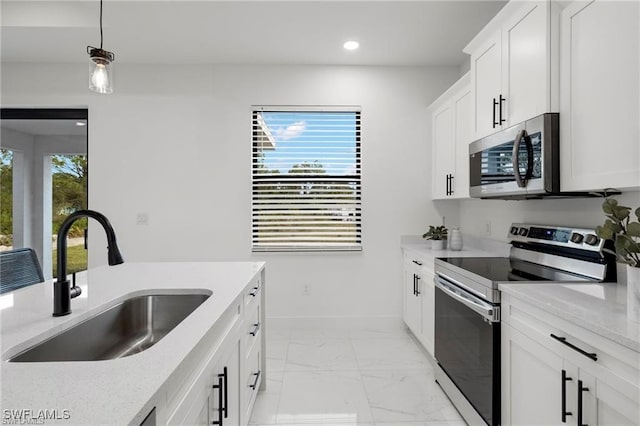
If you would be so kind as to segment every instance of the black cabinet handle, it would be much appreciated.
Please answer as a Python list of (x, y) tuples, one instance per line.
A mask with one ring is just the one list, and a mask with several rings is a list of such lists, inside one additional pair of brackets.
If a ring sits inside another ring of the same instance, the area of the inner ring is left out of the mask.
[(561, 372), (562, 379), (561, 390), (561, 396), (562, 400), (561, 401), (562, 419), (562, 423), (566, 423), (566, 416), (572, 415), (572, 413), (566, 411), (566, 382), (572, 380), (572, 378), (568, 377), (566, 371), (563, 369)]
[(418, 296), (422, 293), (419, 290), (419, 284), (420, 276), (416, 275), (415, 274), (416, 282), (416, 296)]
[(253, 290), (249, 293), (252, 297), (256, 297), (257, 294), (259, 290), (259, 287), (253, 287)]
[(577, 407), (577, 425), (580, 426), (588, 426), (587, 424), (583, 424), (582, 422), (583, 410), (583, 391), (587, 391), (590, 390), (586, 387), (583, 387), (583, 382), (580, 380), (578, 380), (578, 393), (577, 398), (578, 396)]
[(498, 105), (498, 101), (497, 103), (496, 98), (493, 98), (493, 107), (492, 111), (493, 115), (492, 124), (492, 128), (494, 128), (495, 129), (498, 124), (499, 126), (499, 124), (496, 120), (496, 108)]
[(212, 386), (213, 389), (218, 389), (218, 410), (217, 408), (218, 415), (218, 419), (211, 422), (212, 425), (216, 425), (223, 426), (223, 411), (224, 413), (223, 405), (224, 401), (223, 396), (223, 391), (224, 385), (223, 380), (223, 375), (218, 374), (218, 384)]
[(250, 331), (249, 334), (255, 337), (257, 334), (260, 328), (260, 324), (259, 322), (252, 325), (255, 327), (254, 330)]
[(413, 263), (419, 266), (422, 266), (423, 264), (423, 263), (416, 260), (412, 260)]
[(416, 278), (416, 274), (413, 274), (413, 293), (415, 297), (416, 293), (416, 282), (417, 284)]
[(591, 353), (587, 352), (580, 348), (566, 341), (566, 338), (557, 336), (552, 333), (551, 332), (550, 337), (551, 337), (567, 346), (585, 356), (593, 360), (593, 361), (597, 361), (597, 354), (595, 353)]
[(261, 372), (259, 369), (258, 372), (253, 374), (255, 377), (254, 383), (248, 387), (252, 388), (251, 389), (255, 390), (257, 386)]
[(454, 192), (453, 187), (453, 182), (454, 176), (455, 175), (451, 174), (449, 176), (449, 191), (448, 195), (453, 195)]
[(499, 123), (500, 125), (506, 121), (507, 120), (502, 118), (503, 111), (503, 107), (502, 109), (503, 102), (506, 100), (500, 93), (499, 98)]
[(224, 389), (223, 393), (224, 397), (224, 409), (223, 407), (224, 414), (224, 418), (228, 418), (228, 380), (227, 367), (225, 366), (223, 370), (223, 374), (219, 375), (219, 377), (222, 376), (224, 380)]

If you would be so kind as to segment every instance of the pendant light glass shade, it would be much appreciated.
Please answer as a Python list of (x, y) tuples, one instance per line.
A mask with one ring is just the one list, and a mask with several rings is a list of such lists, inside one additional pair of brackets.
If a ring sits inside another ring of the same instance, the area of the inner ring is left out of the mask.
[(102, 23), (103, 7), (103, 1), (100, 0), (100, 48), (87, 46), (87, 52), (90, 57), (89, 82), (89, 89), (98, 93), (105, 94), (109, 94), (113, 93), (113, 87), (112, 64), (115, 59), (114, 53), (103, 49), (103, 27)]
[(97, 48), (88, 47), (88, 51), (90, 56), (89, 83), (89, 89), (98, 93), (105, 94), (109, 94), (113, 93), (113, 87), (112, 64), (114, 57), (113, 53)]

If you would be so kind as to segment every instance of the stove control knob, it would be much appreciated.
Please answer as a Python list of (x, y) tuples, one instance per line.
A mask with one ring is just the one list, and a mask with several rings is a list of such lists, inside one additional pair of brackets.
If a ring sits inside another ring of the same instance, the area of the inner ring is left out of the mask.
[(514, 227), (511, 227), (510, 233), (513, 235), (517, 235), (518, 233), (518, 229), (519, 231), (518, 227), (512, 226)]
[(583, 242), (584, 237), (582, 234), (578, 233), (573, 233), (571, 236), (570, 241), (573, 243), (579, 244)]
[(593, 234), (588, 234), (585, 239), (585, 243), (589, 245), (593, 246), (597, 245), (600, 241), (599, 237)]
[(528, 229), (523, 227), (519, 228), (518, 234), (521, 236), (527, 236), (528, 232)]

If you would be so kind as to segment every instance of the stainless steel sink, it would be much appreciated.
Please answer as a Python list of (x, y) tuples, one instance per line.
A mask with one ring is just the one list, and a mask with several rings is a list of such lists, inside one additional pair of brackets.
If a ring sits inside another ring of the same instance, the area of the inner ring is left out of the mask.
[(24, 351), (9, 359), (9, 362), (92, 361), (115, 359), (139, 353), (154, 345), (189, 315), (208, 298), (209, 294), (174, 294), (172, 295), (147, 295), (130, 298)]

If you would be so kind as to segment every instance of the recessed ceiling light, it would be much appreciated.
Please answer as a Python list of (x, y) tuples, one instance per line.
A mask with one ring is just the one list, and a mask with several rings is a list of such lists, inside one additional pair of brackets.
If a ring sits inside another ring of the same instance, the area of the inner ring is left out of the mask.
[(86, 126), (86, 122), (78, 121), (76, 122), (76, 126), (81, 127), (82, 127)]
[(351, 40), (350, 41), (346, 41), (343, 45), (344, 49), (349, 50), (355, 50), (359, 48), (359, 42)]

